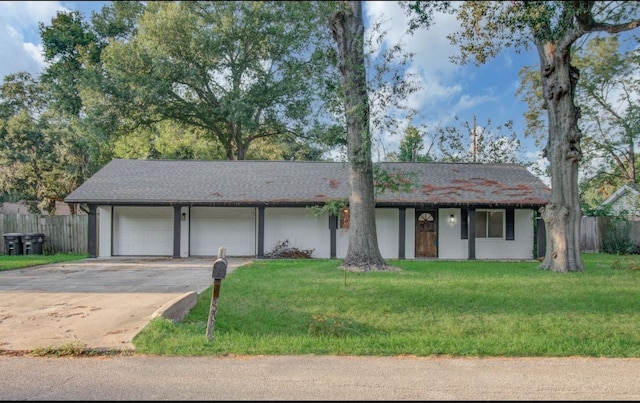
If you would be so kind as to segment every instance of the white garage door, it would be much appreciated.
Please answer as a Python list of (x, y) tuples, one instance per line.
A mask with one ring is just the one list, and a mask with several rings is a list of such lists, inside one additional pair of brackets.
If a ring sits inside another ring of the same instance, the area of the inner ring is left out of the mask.
[(113, 220), (113, 244), (112, 255), (117, 256), (173, 256), (173, 207), (114, 207)]
[(254, 208), (229, 207), (192, 207), (190, 221), (190, 256), (217, 256), (219, 247), (226, 247), (226, 256), (256, 256), (256, 214)]

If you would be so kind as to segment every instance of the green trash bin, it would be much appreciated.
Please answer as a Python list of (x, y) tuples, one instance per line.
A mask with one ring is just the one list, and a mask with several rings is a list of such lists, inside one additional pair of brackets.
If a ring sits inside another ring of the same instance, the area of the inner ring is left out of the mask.
[(21, 233), (4, 233), (5, 251), (6, 255), (23, 255), (23, 247), (21, 238), (23, 234)]
[(23, 250), (25, 255), (39, 255), (43, 254), (43, 244), (45, 239), (45, 235), (41, 233), (27, 233), (22, 235)]

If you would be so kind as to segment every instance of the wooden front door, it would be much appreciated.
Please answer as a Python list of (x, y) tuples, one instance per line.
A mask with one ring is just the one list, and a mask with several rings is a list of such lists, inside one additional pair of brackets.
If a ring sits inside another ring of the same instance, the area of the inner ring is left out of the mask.
[(417, 211), (416, 216), (415, 253), (416, 257), (437, 257), (437, 228), (436, 211)]

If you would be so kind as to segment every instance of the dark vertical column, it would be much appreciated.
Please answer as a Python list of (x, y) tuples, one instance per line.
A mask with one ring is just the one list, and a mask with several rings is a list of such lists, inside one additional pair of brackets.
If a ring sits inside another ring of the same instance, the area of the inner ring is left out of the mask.
[(265, 206), (259, 206), (258, 209), (258, 245), (257, 258), (264, 258), (264, 242), (265, 210)]
[(334, 215), (329, 215), (329, 219), (330, 241), (330, 258), (335, 259), (337, 256), (337, 242), (336, 233), (338, 226), (338, 216)]
[(88, 241), (87, 245), (88, 255), (91, 258), (96, 258), (97, 256), (97, 206), (93, 204), (89, 204), (88, 223)]
[(174, 217), (173, 240), (173, 258), (180, 258), (181, 234), (181, 212), (182, 206), (178, 205), (174, 207)]
[(468, 260), (476, 260), (475, 240), (476, 242), (475, 231), (475, 209), (476, 208), (472, 207), (468, 209)]
[(468, 239), (468, 232), (469, 234), (468, 225), (468, 209), (466, 208), (461, 208), (461, 238), (459, 239)]
[(398, 254), (398, 258), (402, 260), (405, 259), (406, 239), (406, 207), (402, 207), (398, 209), (399, 215), (399, 232), (398, 236), (399, 238), (398, 249), (399, 247)]
[(537, 258), (545, 257), (546, 253), (546, 235), (545, 222), (541, 217), (537, 217), (536, 221), (537, 223), (537, 230), (536, 228), (537, 236)]
[(505, 212), (505, 220), (506, 218), (505, 227), (505, 240), (515, 240), (515, 215), (514, 208), (507, 208)]

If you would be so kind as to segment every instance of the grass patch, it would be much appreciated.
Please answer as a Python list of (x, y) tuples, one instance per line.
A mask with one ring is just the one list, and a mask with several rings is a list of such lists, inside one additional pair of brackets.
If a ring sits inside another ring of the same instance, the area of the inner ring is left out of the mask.
[(66, 343), (59, 346), (48, 346), (36, 348), (28, 353), (27, 355), (34, 357), (71, 357), (86, 356), (90, 357), (97, 356), (106, 356), (131, 355), (131, 351), (126, 351), (106, 349), (93, 349), (87, 348), (85, 344), (77, 341)]
[(539, 262), (447, 261), (388, 261), (402, 271), (358, 273), (339, 270), (340, 260), (307, 259), (293, 260), (258, 260), (237, 269), (222, 282), (213, 339), (207, 341), (206, 330), (211, 299), (211, 288), (199, 295), (198, 303), (179, 324), (160, 318), (151, 321), (133, 340), (137, 354), (194, 356), (207, 355), (278, 355), (295, 354), (384, 356), (399, 355), (434, 356), (546, 356), (640, 357), (640, 271), (629, 269), (640, 265), (640, 257), (585, 253), (585, 272), (561, 274), (537, 269)]
[(60, 262), (78, 260), (83, 259), (89, 256), (86, 254), (62, 253), (46, 255), (0, 255), (0, 271), (20, 269), (22, 268)]

